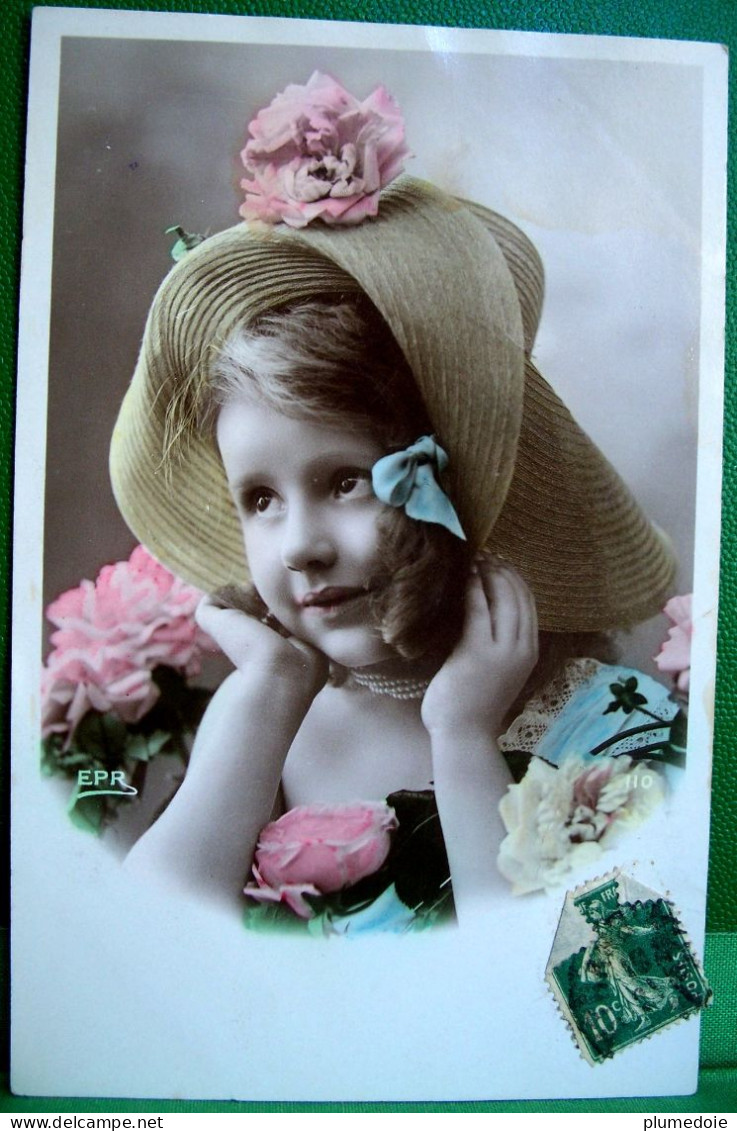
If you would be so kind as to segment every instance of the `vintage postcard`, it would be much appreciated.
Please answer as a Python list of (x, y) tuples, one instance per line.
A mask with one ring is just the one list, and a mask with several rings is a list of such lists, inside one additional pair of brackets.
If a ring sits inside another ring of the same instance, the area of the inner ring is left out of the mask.
[(266, 19), (41, 8), (34, 12), (22, 271), (14, 551), (12, 1089), (26, 1095), (317, 1101), (505, 1099), (681, 1094), (696, 1089), (700, 1011), (711, 999), (702, 967), (718, 580), (725, 241), (726, 53), (709, 44)]

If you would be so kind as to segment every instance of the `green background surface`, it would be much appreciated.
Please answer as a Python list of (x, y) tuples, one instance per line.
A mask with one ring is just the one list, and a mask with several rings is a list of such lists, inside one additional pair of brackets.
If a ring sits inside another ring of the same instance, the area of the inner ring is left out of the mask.
[[(33, 1099), (9, 1096), (6, 1082), (0, 1094), (0, 1111), (240, 1111), (244, 1112), (369, 1111), (417, 1112), (606, 1111), (637, 1112), (697, 1111), (734, 1112), (737, 1105), (737, 819), (733, 799), (737, 793), (737, 760), (733, 752), (737, 698), (737, 661), (733, 642), (737, 628), (737, 573), (732, 554), (737, 528), (737, 508), (730, 505), (737, 485), (737, 384), (734, 373), (737, 332), (735, 328), (734, 278), (735, 200), (731, 193), (728, 212), (727, 316), (722, 561), (714, 754), (713, 809), (710, 857), (706, 969), (715, 991), (715, 1006), (704, 1016), (699, 1093), (695, 1097), (662, 1100), (556, 1101), (548, 1103), (364, 1104), (235, 1104)], [(737, 53), (737, 0), (550, 0), (364, 0), (263, 0), (251, 3), (162, 0), (158, 3), (109, 1), (75, 7), (274, 16), (458, 26), (567, 33), (652, 37), (720, 42)], [(12, 510), (12, 459), (16, 331), (21, 234), (22, 175), (31, 1), (4, 0), (0, 20), (0, 72), (2, 79), (0, 190), (0, 384), (0, 540), (4, 586), (0, 586), (0, 659), (6, 705), (9, 687), (9, 602)], [(3, 728), (3, 815), (7, 817), (9, 727), (7, 710)], [(737, 119), (732, 63), (730, 67), (730, 141), (734, 143)], [(733, 182), (735, 150), (730, 144), (729, 183)], [(7, 936), (8, 903), (5, 899), (2, 927)]]

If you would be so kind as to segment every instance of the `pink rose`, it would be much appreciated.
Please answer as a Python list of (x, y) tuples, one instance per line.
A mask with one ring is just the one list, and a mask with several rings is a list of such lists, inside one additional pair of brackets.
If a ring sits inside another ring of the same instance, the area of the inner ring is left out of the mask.
[(382, 802), (357, 802), (342, 804), (318, 804), (296, 807), (262, 829), (256, 850), (253, 871), (258, 887), (249, 883), (244, 892), (253, 899), (287, 903), (301, 918), (310, 918), (314, 912), (303, 896), (326, 894), (340, 890), (377, 871), (387, 858), (390, 847), (390, 833), (398, 824), (394, 810)]
[(58, 629), (50, 636), (53, 647), (42, 676), (42, 730), (44, 737), (57, 732), (70, 738), (82, 717), (91, 709), (103, 712), (112, 711), (126, 723), (137, 722), (152, 706), (160, 694), (150, 674), (157, 665), (171, 666), (188, 677), (199, 673), (201, 651), (214, 645), (196, 625), (193, 615), (202, 593), (177, 578), (157, 562), (142, 546), (136, 547), (128, 561), (105, 566), (94, 583), (84, 579), (78, 588), (66, 591), (48, 606), (46, 616)]
[(249, 177), (240, 182), (247, 195), (239, 213), (247, 220), (258, 219), (272, 224), (282, 221), (294, 228), (302, 228), (318, 217), (328, 224), (354, 224), (377, 213), (380, 190), (398, 176), (409, 153), (404, 143), (404, 126), (399, 109), (383, 87), (378, 87), (361, 104), (333, 78), (315, 71), (305, 86), (291, 84), (248, 124), (251, 137), (240, 155)]
[(688, 594), (670, 599), (663, 610), (672, 623), (672, 627), (668, 630), (668, 638), (661, 647), (660, 651), (654, 659), (659, 671), (672, 673), (678, 689), (686, 694), (689, 690), (690, 680), (690, 652), (693, 629), (692, 620), (692, 596)]

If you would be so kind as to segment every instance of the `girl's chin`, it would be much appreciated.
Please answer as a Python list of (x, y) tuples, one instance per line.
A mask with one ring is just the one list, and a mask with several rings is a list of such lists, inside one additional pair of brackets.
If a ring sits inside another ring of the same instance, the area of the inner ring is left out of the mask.
[(337, 634), (332, 634), (326, 639), (311, 639), (311, 643), (318, 648), (333, 662), (347, 668), (363, 668), (382, 664), (397, 658), (395, 650), (374, 635), (353, 633)]
[(372, 650), (334, 649), (326, 650), (325, 653), (330, 661), (349, 669), (378, 668), (396, 659), (396, 653), (392, 650), (387, 648), (383, 650)]

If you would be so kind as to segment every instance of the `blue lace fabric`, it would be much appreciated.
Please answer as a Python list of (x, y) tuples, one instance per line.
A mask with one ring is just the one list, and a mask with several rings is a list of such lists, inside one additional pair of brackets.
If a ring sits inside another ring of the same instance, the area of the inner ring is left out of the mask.
[(603, 747), (612, 754), (634, 753), (669, 742), (672, 723), (682, 709), (669, 690), (650, 676), (625, 666), (606, 665), (593, 660), (580, 659), (567, 663), (560, 675), (529, 701), (521, 715), (500, 738), (499, 745), (507, 758), (515, 751), (532, 754), (556, 765), (570, 755), (591, 755)]

